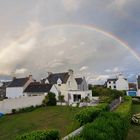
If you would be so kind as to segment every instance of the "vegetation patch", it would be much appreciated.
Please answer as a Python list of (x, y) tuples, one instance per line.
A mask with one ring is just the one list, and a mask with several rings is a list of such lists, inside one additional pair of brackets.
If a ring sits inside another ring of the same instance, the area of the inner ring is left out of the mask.
[(58, 139), (60, 138), (59, 131), (55, 130), (41, 130), (39, 131), (35, 131), (28, 133), (25, 134), (17, 137), (15, 140), (60, 140)]
[(58, 129), (60, 133), (60, 136), (63, 137), (65, 136), (76, 129), (80, 127), (80, 123), (79, 125), (78, 121), (74, 120), (74, 114), (81, 110), (82, 108), (71, 107), (65, 106), (50, 106), (46, 107), (41, 107), (34, 110), (30, 112), (14, 114), (15, 115), (7, 115), (0, 118), (0, 140), (12, 140), (18, 135), (22, 135), (29, 132), (47, 129)]
[(125, 139), (128, 132), (129, 126), (130, 126), (131, 118), (130, 120), (131, 114), (131, 104), (132, 102), (131, 97), (126, 97), (125, 96), (124, 101), (114, 112), (101, 112), (98, 116), (93, 122), (86, 124), (82, 131), (78, 137), (72, 138), (74, 140), (93, 140), (91, 139), (98, 140), (123, 140)]
[(108, 104), (107, 104), (103, 103), (105, 104), (100, 104), (96, 106), (92, 107), (87, 107), (83, 109), (75, 115), (75, 119), (80, 122), (81, 125), (91, 122), (97, 117), (98, 117), (99, 114), (104, 111), (108, 111), (109, 109), (109, 108)]

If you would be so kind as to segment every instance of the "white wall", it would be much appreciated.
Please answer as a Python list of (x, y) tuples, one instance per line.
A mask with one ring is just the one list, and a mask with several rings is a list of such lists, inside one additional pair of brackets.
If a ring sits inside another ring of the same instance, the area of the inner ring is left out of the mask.
[[(111, 86), (111, 89), (117, 89), (115, 88), (116, 86), (116, 82), (112, 81), (109, 82), (111, 83), (107, 82), (107, 88), (110, 88)], [(114, 86), (115, 86), (115, 87), (114, 88)]]
[(137, 91), (137, 96), (140, 96), (140, 90)]
[(53, 85), (50, 91), (50, 92), (55, 93), (56, 97), (57, 101), (58, 100), (59, 92), (55, 86), (56, 85)]
[(122, 78), (119, 78), (116, 82), (116, 89), (119, 90), (129, 90), (128, 81)]
[(10, 98), (14, 98), (18, 97), (23, 96), (23, 87), (7, 87), (6, 90), (6, 97)]
[(74, 96), (74, 94), (79, 95), (81, 95), (81, 99), (87, 97), (89, 97), (89, 99), (92, 99), (92, 91), (90, 90), (86, 91), (68, 91), (69, 96), (70, 94), (69, 104), (75, 103), (74, 102), (73, 94)]
[(2, 101), (0, 101), (0, 112), (1, 112), (5, 114), (11, 113), (12, 109), (20, 109), (18, 108), (28, 107), (32, 105), (34, 106), (37, 105), (41, 105), (43, 100), (45, 96), (34, 96), (30, 97), (21, 97), (14, 99), (6, 99)]

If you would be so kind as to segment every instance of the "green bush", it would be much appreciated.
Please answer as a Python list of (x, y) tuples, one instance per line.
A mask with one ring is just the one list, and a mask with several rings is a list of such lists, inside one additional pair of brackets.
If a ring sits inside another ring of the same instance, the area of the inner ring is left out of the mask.
[(87, 124), (84, 128), (82, 132), (82, 135), (83, 139), (88, 140), (88, 139), (101, 140), (122, 140), (123, 138), (124, 127), (123, 120), (118, 114), (110, 112), (105, 112), (107, 113), (101, 113), (101, 116), (96, 119), (93, 123)]
[(15, 140), (59, 140), (60, 136), (59, 137), (59, 132), (56, 130), (40, 130), (38, 131), (34, 131), (30, 133), (27, 133), (17, 137)]
[[(82, 131), (80, 135), (80, 139), (82, 137), (83, 140), (93, 140), (91, 139), (98, 140), (125, 140), (125, 139), (127, 135), (130, 124), (131, 112), (131, 106), (132, 102), (131, 97), (126, 97), (125, 96), (124, 101), (115, 111), (116, 112), (100, 112), (102, 113), (98, 114), (98, 118), (97, 118), (91, 123), (86, 124)], [(77, 139), (78, 140), (78, 136)], [(76, 140), (76, 138), (74, 139)]]
[(55, 106), (56, 105), (56, 101), (55, 94), (51, 92), (50, 91), (47, 95), (46, 97), (45, 95), (45, 98), (42, 103), (44, 106)]
[(12, 109), (12, 114), (15, 114), (16, 113), (16, 109)]
[(80, 111), (75, 115), (75, 119), (80, 122), (81, 125), (85, 124), (89, 122), (91, 122), (103, 111), (108, 111), (109, 109), (108, 104), (100, 104), (98, 105), (93, 107), (89, 107), (85, 108)]
[(12, 114), (20, 113), (29, 112), (33, 111), (36, 107), (32, 106), (23, 108), (16, 109), (12, 109)]

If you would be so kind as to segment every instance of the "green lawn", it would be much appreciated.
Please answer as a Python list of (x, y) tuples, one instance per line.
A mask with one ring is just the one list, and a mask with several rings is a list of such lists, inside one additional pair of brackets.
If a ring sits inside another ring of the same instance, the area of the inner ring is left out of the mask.
[[(134, 125), (132, 124), (130, 129), (128, 133), (127, 140), (140, 140), (140, 125)], [(132, 112), (133, 114), (140, 113), (140, 105), (132, 105)]]
[(62, 137), (66, 135), (70, 132), (79, 127), (79, 123), (75, 121), (74, 120), (73, 118), (75, 113), (81, 109), (79, 108), (74, 108), (70, 107), (54, 106), (56, 107), (39, 108), (31, 112), (5, 116), (1, 118), (0, 119), (0, 140), (11, 140), (18, 135), (35, 130), (46, 129), (58, 129), (60, 132)]

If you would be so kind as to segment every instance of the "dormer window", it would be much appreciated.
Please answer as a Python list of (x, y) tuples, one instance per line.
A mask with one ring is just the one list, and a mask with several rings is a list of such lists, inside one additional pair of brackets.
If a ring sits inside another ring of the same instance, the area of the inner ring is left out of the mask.
[(60, 78), (57, 80), (57, 84), (61, 86), (62, 82)]

